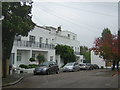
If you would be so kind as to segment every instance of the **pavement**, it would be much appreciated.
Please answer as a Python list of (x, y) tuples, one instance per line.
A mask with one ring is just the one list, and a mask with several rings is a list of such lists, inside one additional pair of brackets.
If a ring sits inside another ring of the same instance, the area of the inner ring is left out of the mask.
[[(27, 76), (31, 75), (32, 74), (25, 73), (21, 73), (19, 74), (15, 73), (11, 75), (10, 75), (5, 78), (2, 78), (2, 87), (4, 87), (8, 86), (13, 85), (19, 82), (24, 78)], [(100, 75), (111, 76), (115, 76), (120, 74), (120, 71), (112, 71), (108, 69), (109, 70), (103, 69), (101, 69), (95, 74), (99, 76), (99, 75), (102, 76)]]
[(2, 78), (2, 87), (13, 85), (19, 82), (25, 77), (29, 75), (30, 74), (24, 73), (19, 73), (21, 74), (14, 73), (13, 74), (6, 77), (7, 78)]

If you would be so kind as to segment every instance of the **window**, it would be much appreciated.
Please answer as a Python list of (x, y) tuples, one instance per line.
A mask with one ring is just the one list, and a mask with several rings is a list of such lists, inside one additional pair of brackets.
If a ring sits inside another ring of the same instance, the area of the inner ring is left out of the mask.
[(69, 39), (70, 38), (70, 34), (68, 34)]
[(15, 40), (20, 41), (21, 41), (21, 36), (15, 36)]
[(54, 41), (54, 39), (51, 40)]
[(40, 37), (39, 42), (42, 43), (43, 37)]
[(46, 44), (48, 44), (48, 39), (46, 39)]
[(82, 58), (81, 61), (82, 62), (83, 62)]
[(35, 36), (30, 35), (29, 40), (31, 42), (35, 43)]
[(35, 58), (35, 54), (32, 54), (32, 57)]
[(75, 40), (75, 36), (73, 36), (73, 40)]
[(53, 56), (50, 56), (50, 61), (53, 61)]
[(15, 53), (11, 53), (11, 58), (10, 56), (11, 64), (14, 64), (14, 59)]
[(22, 56), (21, 53), (17, 53), (17, 61), (21, 61)]

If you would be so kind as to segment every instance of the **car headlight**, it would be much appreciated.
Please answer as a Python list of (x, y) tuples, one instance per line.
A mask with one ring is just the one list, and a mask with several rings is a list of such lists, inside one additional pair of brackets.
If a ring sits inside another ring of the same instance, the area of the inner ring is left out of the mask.
[(46, 71), (47, 69), (48, 68), (43, 68), (43, 71)]
[(69, 67), (69, 69), (73, 69), (73, 67)]

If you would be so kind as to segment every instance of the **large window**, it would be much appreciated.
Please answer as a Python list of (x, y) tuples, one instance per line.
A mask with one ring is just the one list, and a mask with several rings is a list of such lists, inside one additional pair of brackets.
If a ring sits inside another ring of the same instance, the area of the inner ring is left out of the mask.
[(11, 65), (14, 64), (14, 59), (15, 53), (11, 53), (11, 57), (10, 58), (11, 62), (10, 63)]
[(53, 61), (53, 56), (50, 56), (50, 61)]
[(29, 40), (31, 42), (35, 43), (35, 36), (30, 35)]
[(21, 61), (22, 56), (21, 53), (17, 53), (17, 61)]
[(43, 37), (40, 37), (39, 42), (42, 43), (43, 39)]
[(32, 54), (32, 57), (35, 58), (35, 54)]
[(46, 39), (46, 44), (48, 44), (48, 39)]

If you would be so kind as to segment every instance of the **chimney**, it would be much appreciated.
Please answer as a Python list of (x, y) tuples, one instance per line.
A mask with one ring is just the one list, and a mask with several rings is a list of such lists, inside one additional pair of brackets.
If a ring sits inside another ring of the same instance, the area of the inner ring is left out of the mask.
[(58, 29), (58, 31), (61, 31), (61, 26), (59, 26)]

